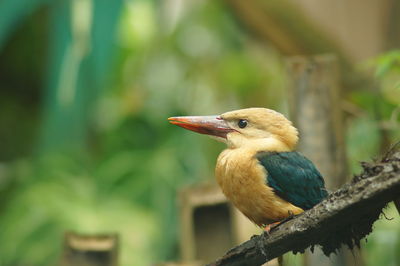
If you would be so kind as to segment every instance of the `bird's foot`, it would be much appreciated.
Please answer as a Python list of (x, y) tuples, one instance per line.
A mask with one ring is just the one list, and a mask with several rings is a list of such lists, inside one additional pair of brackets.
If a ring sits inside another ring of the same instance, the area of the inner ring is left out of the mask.
[(264, 231), (268, 234), (270, 234), (270, 231), (274, 228), (278, 226), (281, 222), (276, 222), (269, 224), (265, 226)]
[(269, 224), (265, 226), (264, 231), (269, 235), (271, 230), (278, 226), (291, 220), (297, 216), (298, 215), (294, 215), (293, 212), (289, 211), (289, 216), (280, 221)]

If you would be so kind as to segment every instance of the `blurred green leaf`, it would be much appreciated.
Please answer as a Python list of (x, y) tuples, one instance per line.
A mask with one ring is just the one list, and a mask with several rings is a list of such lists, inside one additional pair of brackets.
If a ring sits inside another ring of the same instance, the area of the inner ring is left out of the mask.
[(95, 94), (89, 97), (96, 97), (107, 84), (110, 84), (110, 75), (113, 64), (115, 60), (112, 60), (115, 53), (116, 43), (118, 28), (123, 1), (124, 0), (115, 0), (111, 1), (103, 0), (96, 0), (93, 9), (93, 17), (91, 33), (91, 41), (90, 48), (91, 46), (90, 59), (91, 62), (90, 67), (93, 73), (92, 76), (93, 82), (92, 86), (94, 87)]
[(0, 51), (5, 42), (7, 38), (18, 25), (22, 23), (26, 16), (33, 12), (44, 4), (50, 2), (50, 0), (2, 0), (0, 3)]
[(347, 149), (350, 160), (350, 169), (352, 173), (356, 173), (361, 170), (359, 162), (364, 161), (368, 161), (379, 153), (380, 138), (380, 134), (377, 122), (372, 120), (367, 117), (362, 117), (351, 120), (353, 121), (348, 125), (346, 142), (347, 144)]
[[(41, 150), (64, 148), (73, 146), (83, 148), (90, 126), (90, 119), (93, 107), (101, 92), (109, 83), (109, 74), (112, 64), (112, 55), (116, 45), (111, 40), (116, 37), (116, 33), (122, 1), (115, 1), (111, 4), (107, 1), (95, 1), (84, 0), (80, 1), (62, 1), (54, 6), (52, 10), (51, 25), (56, 28), (52, 31), (52, 48), (50, 52), (51, 60), (49, 70), (45, 113), (46, 117), (43, 129)], [(82, 14), (88, 19), (82, 21), (78, 17)]]
[(382, 78), (386, 75), (387, 75), (389, 71), (400, 71), (400, 50), (395, 50), (386, 53), (378, 57), (375, 62), (376, 62), (377, 68), (376, 66), (375, 76), (378, 78)]

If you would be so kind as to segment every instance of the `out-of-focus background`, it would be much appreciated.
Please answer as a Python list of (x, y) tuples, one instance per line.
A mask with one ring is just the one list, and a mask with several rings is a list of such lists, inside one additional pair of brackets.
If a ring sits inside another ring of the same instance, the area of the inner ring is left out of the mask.
[[(64, 232), (71, 231), (86, 234), (119, 233), (119, 265), (149, 265), (164, 261), (179, 261), (179, 236), (181, 229), (178, 217), (177, 192), (181, 187), (212, 179), (216, 156), (225, 146), (207, 138), (190, 133), (168, 124), (165, 118), (176, 115), (208, 115), (253, 106), (267, 107), (288, 114), (288, 96), (289, 78), (285, 61), (293, 55), (333, 54), (338, 58), (341, 92), (339, 108), (344, 117), (344, 131), (349, 172), (356, 173), (360, 170), (358, 162), (378, 156), (400, 137), (400, 50), (400, 2), (396, 0), (367, 1), (355, 0), (340, 1), (248, 0), (203, 1), (195, 0), (52, 0), (0, 0), (0, 265), (56, 265), (62, 255)], [(400, 232), (399, 213), (390, 206), (385, 212), (391, 220), (382, 219), (375, 224), (374, 231), (362, 245), (363, 265), (400, 265)], [(303, 260), (291, 258), (292, 265), (303, 265)]]

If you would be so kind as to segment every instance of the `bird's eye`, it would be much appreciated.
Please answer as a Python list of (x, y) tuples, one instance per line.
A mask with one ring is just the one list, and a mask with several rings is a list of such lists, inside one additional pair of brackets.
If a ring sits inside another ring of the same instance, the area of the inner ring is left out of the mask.
[(238, 121), (238, 124), (239, 128), (245, 128), (246, 127), (248, 123), (247, 120), (241, 119)]

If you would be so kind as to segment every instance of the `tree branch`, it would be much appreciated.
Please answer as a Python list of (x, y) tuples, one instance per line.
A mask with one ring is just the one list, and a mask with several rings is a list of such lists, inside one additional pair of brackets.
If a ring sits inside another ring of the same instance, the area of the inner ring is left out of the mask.
[(380, 216), (384, 207), (390, 202), (399, 197), (400, 191), (400, 144), (398, 143), (381, 161), (372, 163), (362, 163), (363, 173), (354, 177), (351, 181), (332, 193), (323, 201), (312, 209), (272, 229), (269, 236), (265, 233), (251, 238), (251, 239), (232, 249), (221, 258), (209, 265), (215, 266), (224, 265), (260, 265), (289, 251), (302, 253), (310, 246), (312, 251), (316, 245), (320, 246), (326, 256), (336, 252), (340, 246), (344, 244), (352, 248), (360, 245), (360, 240), (372, 232), (372, 225)]

